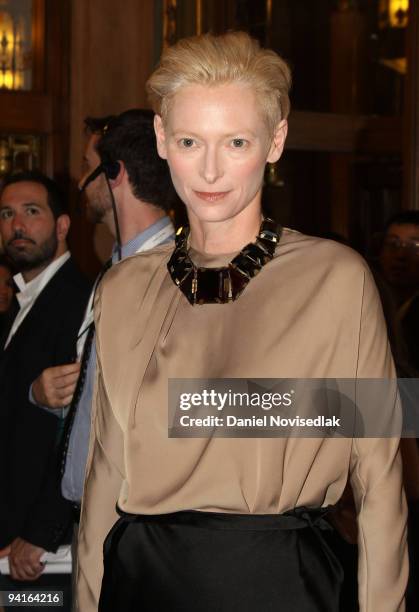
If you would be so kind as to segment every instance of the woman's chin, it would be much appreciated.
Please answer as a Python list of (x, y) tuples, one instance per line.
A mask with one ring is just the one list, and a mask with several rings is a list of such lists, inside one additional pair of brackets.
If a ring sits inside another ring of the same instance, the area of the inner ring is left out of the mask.
[(209, 205), (186, 205), (186, 208), (189, 220), (192, 225), (194, 222), (205, 223), (218, 223), (229, 222), (236, 218), (238, 221), (241, 217), (241, 214), (248, 206), (235, 207), (218, 204), (213, 204)]
[(218, 223), (227, 221), (236, 215), (232, 213), (225, 210), (221, 210), (220, 207), (215, 207), (211, 208), (209, 207), (189, 208), (187, 207), (188, 218), (192, 221), (197, 221), (201, 223)]

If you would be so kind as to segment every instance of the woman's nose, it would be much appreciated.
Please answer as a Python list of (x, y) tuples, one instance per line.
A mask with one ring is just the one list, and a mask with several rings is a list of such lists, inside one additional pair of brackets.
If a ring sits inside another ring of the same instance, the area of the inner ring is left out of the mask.
[(203, 177), (208, 184), (212, 184), (216, 182), (223, 174), (222, 166), (222, 162), (220, 154), (216, 148), (208, 148), (205, 152), (203, 159), (203, 164), (201, 173)]

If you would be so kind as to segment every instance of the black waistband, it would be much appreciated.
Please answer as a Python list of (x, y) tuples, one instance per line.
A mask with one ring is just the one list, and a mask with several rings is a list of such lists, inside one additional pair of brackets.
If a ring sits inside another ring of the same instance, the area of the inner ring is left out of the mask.
[(283, 514), (243, 514), (196, 511), (180, 511), (166, 514), (150, 515), (144, 515), (130, 514), (122, 511), (117, 505), (116, 509), (122, 520), (128, 522), (140, 522), (157, 523), (163, 525), (182, 525), (221, 530), (250, 530), (254, 531), (279, 530), (292, 530), (315, 526), (324, 529), (331, 529), (329, 524), (323, 517), (331, 510), (332, 506), (321, 508), (298, 507)]

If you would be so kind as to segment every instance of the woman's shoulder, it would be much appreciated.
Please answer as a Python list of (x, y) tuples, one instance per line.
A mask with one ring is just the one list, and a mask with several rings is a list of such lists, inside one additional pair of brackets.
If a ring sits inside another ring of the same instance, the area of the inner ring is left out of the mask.
[(116, 290), (120, 288), (144, 283), (154, 276), (159, 269), (166, 268), (166, 266), (174, 247), (174, 242), (173, 241), (157, 246), (152, 249), (140, 252), (127, 257), (113, 265), (107, 272), (102, 282), (106, 290)]
[[(100, 282), (95, 299), (95, 318), (97, 327), (100, 332), (102, 345), (109, 341), (109, 346), (113, 343), (131, 343), (132, 329), (137, 329), (139, 324), (143, 325), (145, 319), (149, 318), (153, 306), (158, 298), (160, 289), (167, 275), (167, 263), (173, 250), (173, 243), (168, 243), (126, 258), (111, 267)], [(114, 332), (118, 327), (117, 341)]]
[(297, 261), (304, 260), (312, 266), (330, 267), (334, 268), (336, 267), (362, 271), (369, 270), (368, 265), (361, 255), (345, 244), (329, 239), (304, 234), (298, 231), (285, 227), (283, 230), (278, 246), (275, 252), (275, 258), (280, 258), (286, 255)]

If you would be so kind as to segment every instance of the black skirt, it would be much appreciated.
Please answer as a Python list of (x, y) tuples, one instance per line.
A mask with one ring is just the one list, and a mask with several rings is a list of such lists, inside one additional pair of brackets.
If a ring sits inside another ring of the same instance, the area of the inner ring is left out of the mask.
[(329, 526), (324, 517), (325, 510), (311, 510), (299, 508), (283, 515), (247, 515), (185, 511), (162, 515), (130, 515), (122, 513), (107, 537), (104, 546), (104, 574), (98, 612), (338, 612), (340, 586), (343, 576), (339, 563), (324, 540), (321, 530)]

